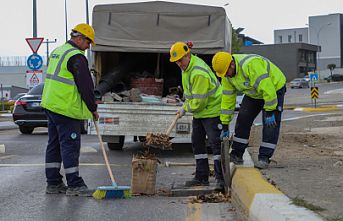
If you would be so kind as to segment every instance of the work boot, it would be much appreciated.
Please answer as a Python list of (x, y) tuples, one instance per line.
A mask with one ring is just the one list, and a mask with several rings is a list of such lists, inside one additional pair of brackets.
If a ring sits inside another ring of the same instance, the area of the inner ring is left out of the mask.
[(194, 179), (185, 182), (185, 187), (201, 186), (209, 186), (209, 181), (207, 180), (200, 180), (196, 178), (192, 178)]
[(67, 190), (67, 186), (65, 186), (65, 185), (62, 181), (62, 183), (55, 185), (47, 185), (46, 190), (46, 194), (58, 194), (60, 193), (65, 194)]
[(85, 186), (81, 186), (79, 187), (69, 187), (66, 192), (66, 195), (69, 196), (76, 196), (87, 197), (91, 197), (94, 192), (95, 191), (87, 188), (89, 187)]
[(230, 155), (230, 162), (232, 162), (237, 165), (242, 165), (243, 163), (243, 158), (241, 156), (237, 156), (237, 155), (231, 152)]
[(220, 179), (216, 179), (215, 182), (215, 190), (218, 191), (223, 191), (225, 186), (225, 184), (224, 180)]
[(260, 158), (257, 163), (255, 163), (254, 167), (260, 169), (267, 169), (269, 165), (270, 161), (268, 158)]

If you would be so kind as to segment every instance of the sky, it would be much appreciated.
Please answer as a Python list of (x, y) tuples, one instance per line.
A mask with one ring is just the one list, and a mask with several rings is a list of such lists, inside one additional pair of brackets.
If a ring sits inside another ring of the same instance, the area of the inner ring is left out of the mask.
[[(306, 27), (309, 16), (332, 14), (333, 13), (343, 13), (343, 0), (285, 0), (281, 1), (275, 0), (182, 0), (172, 0), (175, 2), (220, 6), (224, 7), (231, 22), (234, 28), (241, 27), (245, 29), (242, 33), (267, 44), (273, 44), (273, 31), (279, 29), (284, 29)], [(0, 56), (29, 56), (32, 52), (24, 38), (33, 38), (32, 17), (32, 4), (33, 0), (0, 0), (0, 21), (2, 32), (0, 44)], [(37, 37), (42, 37), (50, 41), (57, 40), (57, 42), (49, 44), (49, 52), (56, 47), (65, 42), (66, 24), (64, 5), (65, 1), (67, 2), (67, 26), (68, 34), (75, 25), (86, 22), (86, 0), (37, 0)], [(92, 20), (92, 10), (94, 5), (101, 4), (133, 2), (142, 2), (135, 0), (88, 0), (90, 24)], [(41, 56), (46, 56), (47, 49), (46, 44), (42, 44), (38, 52)]]

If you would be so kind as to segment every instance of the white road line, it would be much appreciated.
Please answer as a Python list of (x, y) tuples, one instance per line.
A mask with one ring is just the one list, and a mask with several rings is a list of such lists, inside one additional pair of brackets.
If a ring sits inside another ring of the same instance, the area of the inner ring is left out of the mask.
[(0, 153), (5, 153), (5, 145), (4, 144), (0, 144)]
[[(319, 114), (313, 114), (304, 116), (300, 116), (296, 117), (286, 118), (282, 119), (282, 121), (289, 121), (301, 119), (306, 118), (317, 116), (319, 116), (332, 115), (336, 113), (321, 113)], [(254, 126), (260, 126), (263, 124), (261, 123), (254, 123)]]

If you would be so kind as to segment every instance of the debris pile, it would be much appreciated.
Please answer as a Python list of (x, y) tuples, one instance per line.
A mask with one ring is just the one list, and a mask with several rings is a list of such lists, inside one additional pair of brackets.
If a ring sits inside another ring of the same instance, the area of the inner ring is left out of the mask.
[(167, 134), (159, 133), (147, 133), (145, 143), (144, 143), (145, 145), (160, 149), (165, 150), (171, 150), (172, 148), (172, 142), (171, 142), (169, 137)]
[(220, 203), (229, 202), (231, 198), (230, 197), (230, 196), (225, 195), (220, 192), (216, 192), (218, 193), (213, 193), (209, 194), (199, 195), (195, 197), (191, 198), (190, 204), (191, 203)]

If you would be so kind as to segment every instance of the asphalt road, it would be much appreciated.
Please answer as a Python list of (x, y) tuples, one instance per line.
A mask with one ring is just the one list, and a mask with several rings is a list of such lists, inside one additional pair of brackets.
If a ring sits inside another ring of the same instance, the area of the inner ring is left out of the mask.
[[(131, 220), (190, 220), (194, 217), (198, 220), (215, 220), (222, 217), (222, 220), (236, 220), (234, 211), (230, 210), (231, 204), (205, 204), (199, 205), (191, 204), (189, 199), (185, 197), (170, 197), (158, 195), (152, 196), (137, 196), (130, 199), (105, 200), (99, 201), (92, 198), (68, 197), (61, 195), (45, 195), (44, 152), (48, 137), (45, 128), (36, 130), (32, 135), (23, 135), (16, 129), (0, 131), (0, 143), (5, 145), (6, 154), (0, 154), (0, 172), (1, 176), (0, 185), (0, 220)], [(165, 161), (181, 162), (193, 162), (193, 156), (188, 145), (178, 144), (173, 151), (156, 152), (161, 163), (158, 170), (156, 190), (161, 193), (170, 188), (173, 183), (178, 184), (192, 177), (193, 167), (164, 167)], [(104, 185), (110, 185), (110, 181), (104, 165), (98, 142), (95, 136), (83, 135), (82, 140), (80, 173), (89, 187), (93, 188)], [(131, 179), (131, 161), (133, 155), (145, 151), (140, 145), (127, 142), (124, 151), (109, 151), (109, 158), (112, 164), (112, 169), (120, 185), (130, 185)], [(194, 210), (199, 211), (194, 214)]]
[[(32, 135), (24, 135), (14, 128), (10, 118), (0, 120), (0, 127), (6, 127), (5, 130), (0, 130), (0, 146), (4, 145), (6, 153), (0, 153), (0, 220), (139, 220), (238, 220), (230, 204), (191, 204), (189, 199), (185, 197), (169, 197), (158, 194), (154, 196), (138, 196), (131, 199), (121, 200), (105, 200), (99, 201), (89, 198), (67, 197), (63, 195), (45, 195), (44, 154), (48, 137), (46, 128), (36, 129)], [(194, 162), (193, 155), (190, 150), (190, 143), (186, 144), (176, 144), (174, 151), (155, 151), (161, 163), (158, 170), (156, 188), (157, 192), (161, 193), (170, 188), (172, 184), (181, 184), (192, 176), (195, 167), (164, 167), (165, 161), (179, 162)], [(80, 160), (80, 173), (90, 188), (111, 184), (104, 165), (96, 136), (82, 135), (82, 152)], [(112, 169), (120, 185), (131, 185), (131, 162), (133, 155), (143, 152), (145, 150), (139, 145), (127, 140), (123, 151), (109, 151), (109, 158), (112, 165)], [(309, 89), (288, 89), (285, 101), (286, 105), (305, 106), (310, 106), (311, 102)], [(341, 97), (333, 92), (341, 89), (343, 84), (319, 84), (320, 95), (319, 104), (341, 103)], [(285, 110), (282, 120), (293, 120), (297, 118), (321, 113), (296, 112), (291, 110)], [(261, 123), (261, 117), (257, 117), (255, 124)], [(229, 128), (234, 129), (234, 121)]]

